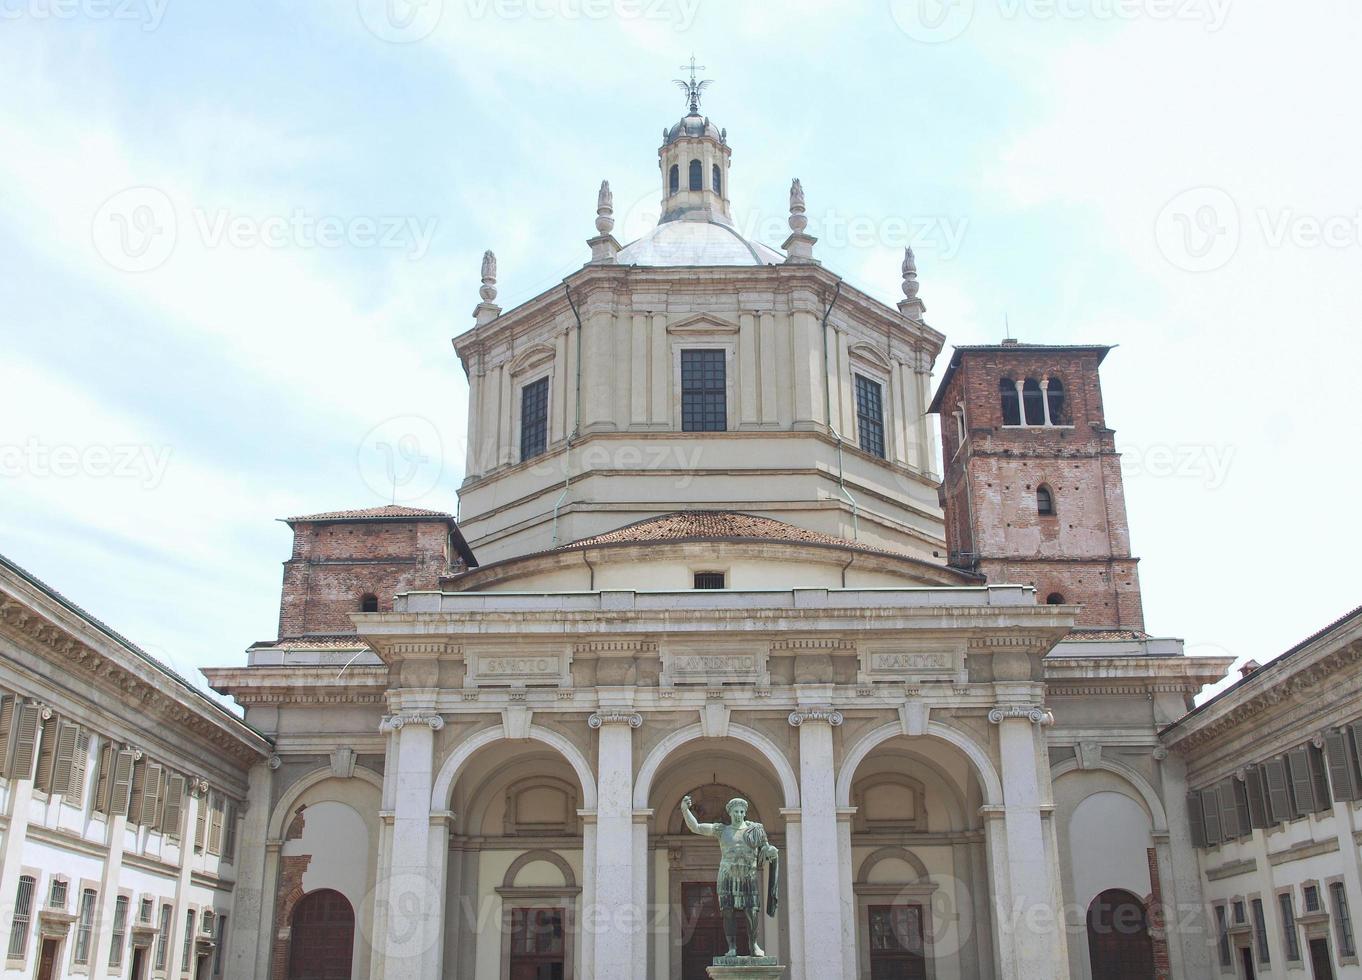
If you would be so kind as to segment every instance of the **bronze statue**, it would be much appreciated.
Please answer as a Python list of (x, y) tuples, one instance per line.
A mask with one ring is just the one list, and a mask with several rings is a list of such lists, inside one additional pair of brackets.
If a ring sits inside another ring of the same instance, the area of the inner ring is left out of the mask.
[(737, 956), (737, 911), (743, 912), (747, 918), (752, 956), (761, 957), (765, 955), (757, 941), (757, 928), (761, 906), (760, 864), (768, 864), (767, 915), (774, 917), (778, 908), (777, 886), (778, 850), (770, 843), (763, 824), (745, 820), (749, 805), (746, 799), (734, 798), (726, 806), (730, 822), (726, 824), (706, 824), (698, 822), (692, 811), (692, 798), (688, 795), (682, 799), (681, 807), (687, 826), (693, 833), (718, 838), (721, 849), (721, 862), (717, 882), (718, 896), (728, 948), (727, 957)]

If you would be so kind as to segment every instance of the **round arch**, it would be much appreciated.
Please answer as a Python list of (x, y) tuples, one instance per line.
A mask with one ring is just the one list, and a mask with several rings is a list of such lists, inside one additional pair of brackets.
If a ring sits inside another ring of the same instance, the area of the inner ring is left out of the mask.
[[(448, 809), (454, 786), (460, 773), (475, 753), (486, 746), (506, 739), (504, 727), (497, 725), (477, 732), (460, 743), (458, 747), (443, 763), (435, 780), (431, 800), (431, 812), (440, 812)], [(530, 725), (528, 739), (543, 743), (558, 751), (574, 769), (581, 786), (583, 810), (595, 810), (597, 805), (595, 779), (589, 764), (579, 749), (563, 735), (540, 726)]]
[[(773, 741), (755, 730), (736, 724), (729, 724), (726, 736), (745, 742), (755, 748), (772, 767), (780, 783), (786, 808), (799, 807), (799, 783), (793, 767)], [(673, 732), (656, 745), (645, 759), (637, 777), (634, 790), (634, 809), (647, 809), (653, 780), (666, 758), (683, 745), (705, 737), (702, 724), (697, 723)]]
[(1144, 776), (1132, 768), (1122, 763), (1104, 758), (1098, 760), (1084, 770), (1080, 767), (1077, 758), (1070, 758), (1052, 766), (1051, 773), (1052, 782), (1073, 772), (1099, 770), (1111, 773), (1126, 781), (1138, 794), (1148, 812), (1156, 834), (1166, 832), (1168, 828), (1165, 809), (1157, 792)]
[(887, 858), (900, 860), (911, 866), (917, 874), (919, 881), (929, 881), (930, 874), (924, 863), (911, 850), (898, 846), (885, 846), (866, 856), (860, 865), (855, 880), (859, 884), (869, 883), (870, 875), (876, 865)]
[[(337, 776), (332, 768), (325, 766), (309, 772), (291, 785), (284, 793), (271, 815), (268, 826), (268, 839), (277, 841), (283, 837), (285, 824), (299, 800), (308, 790), (321, 783), (331, 779), (343, 780), (347, 777)], [(383, 787), (382, 777), (366, 767), (356, 766), (352, 777), (367, 783), (381, 794)]]
[[(934, 737), (950, 744), (962, 751), (972, 763), (981, 784), (986, 805), (1001, 805), (1003, 801), (1001, 782), (991, 761), (981, 746), (965, 733), (939, 722), (929, 722), (924, 737)], [(851, 791), (857, 769), (874, 748), (889, 740), (906, 734), (902, 723), (894, 722), (873, 730), (861, 738), (846, 755), (838, 774), (836, 785), (836, 806), (849, 807)]]
[(577, 888), (576, 877), (571, 867), (565, 859), (555, 851), (544, 849), (537, 849), (524, 852), (515, 859), (503, 877), (502, 887), (508, 889), (516, 887), (516, 880), (521, 870), (530, 864), (537, 862), (545, 862), (555, 867), (563, 877), (565, 888)]

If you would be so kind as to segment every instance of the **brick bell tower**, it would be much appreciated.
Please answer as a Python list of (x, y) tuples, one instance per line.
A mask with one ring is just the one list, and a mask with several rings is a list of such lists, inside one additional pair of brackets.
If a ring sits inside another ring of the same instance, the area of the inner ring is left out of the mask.
[(1041, 602), (1080, 605), (1079, 628), (1144, 631), (1137, 559), (1131, 556), (1122, 476), (1113, 431), (1105, 425), (1098, 369), (1111, 347), (1032, 345), (1006, 339), (1001, 345), (957, 347), (929, 410), (940, 416), (945, 473), (941, 492), (950, 564), (983, 573), (990, 583), (1033, 585)]

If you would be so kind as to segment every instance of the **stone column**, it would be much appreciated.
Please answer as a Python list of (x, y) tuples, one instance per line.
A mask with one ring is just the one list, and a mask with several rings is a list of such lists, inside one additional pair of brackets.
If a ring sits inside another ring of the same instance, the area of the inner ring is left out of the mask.
[[(233, 890), (232, 908), (224, 957), (224, 973), (228, 976), (258, 976), (256, 963), (258, 950), (268, 951), (273, 942), (268, 931), (267, 908), (267, 885), (275, 880), (267, 875), (267, 850), (268, 824), (271, 806), (270, 791), (272, 777), (269, 762), (261, 761), (248, 772), (247, 804), (238, 840), (235, 864), (237, 876)], [(135, 907), (129, 914), (130, 918), (135, 914)]]
[[(825, 707), (801, 707), (789, 715), (789, 723), (799, 730), (801, 829), (801, 860), (798, 887), (801, 891), (803, 923), (803, 966), (805, 976), (811, 980), (839, 980), (844, 977), (843, 948), (855, 938), (844, 934), (843, 900), (840, 890), (838, 815), (835, 794), (832, 728), (841, 724), (844, 719), (840, 712)], [(799, 956), (799, 950), (791, 949), (792, 956)]]
[[(107, 848), (98, 896), (101, 910), (96, 921), (101, 925), (96, 931), (92, 959), (89, 964), (91, 980), (102, 980), (109, 975), (109, 961), (112, 948), (113, 926), (123, 861), (127, 815), (109, 815), (107, 823)], [(130, 898), (125, 914), (125, 930), (130, 930), (134, 922), (136, 894)], [(190, 833), (182, 834), (182, 847), (189, 845)], [(192, 833), (192, 824), (185, 828)]]
[[(41, 741), (41, 730), (52, 718), (52, 710), (44, 705), (38, 705), (38, 723), (34, 733), (33, 756), (27, 772), (13, 774), (10, 781), (9, 804), (2, 851), (0, 855), (0, 908), (12, 910), (17, 893), (28, 826), (33, 787), (33, 767)], [(13, 926), (12, 913), (0, 917), (0, 948), (8, 950)], [(42, 907), (43, 898), (35, 886), (31, 906), (31, 922), (37, 919), (38, 910)], [(32, 950), (30, 942), (29, 955), (36, 960), (37, 954)]]
[[(174, 894), (170, 936), (167, 949), (167, 976), (174, 976), (180, 972), (186, 941), (192, 942), (192, 937), (188, 935), (186, 916), (189, 906), (189, 892), (193, 866), (194, 849), (193, 836), (200, 808), (206, 805), (208, 788), (207, 782), (196, 778), (190, 783), (184, 823), (185, 830), (181, 840), (179, 864)], [(193, 963), (191, 951), (191, 969)]]
[(639, 911), (639, 931), (634, 940), (634, 960), (633, 977), (646, 978), (648, 974), (649, 937), (653, 926), (653, 904), (650, 900), (649, 882), (650, 878), (650, 865), (648, 847), (648, 828), (654, 811), (650, 810), (634, 810), (632, 831), (633, 907)]
[(596, 815), (594, 811), (579, 810), (578, 814), (583, 822), (583, 875), (580, 912), (578, 919), (578, 953), (580, 961), (580, 975), (586, 980), (592, 980), (595, 966), (595, 946), (596, 924), (595, 918), (596, 844)]
[(633, 753), (633, 732), (642, 725), (642, 715), (626, 710), (603, 710), (592, 714), (587, 723), (598, 732), (598, 778), (594, 878), (594, 910), (588, 910), (586, 926), (597, 930), (594, 943), (595, 969), (589, 980), (636, 980), (635, 944), (643, 940), (642, 910), (634, 907), (634, 868)]
[(433, 711), (408, 710), (385, 718), (381, 729), (391, 734), (393, 768), (385, 773), (392, 814), (387, 866), (378, 868), (376, 892), (386, 908), (385, 930), (375, 937), (374, 959), (382, 963), (381, 975), (387, 980), (428, 980), (441, 974), (440, 914), (447, 870), (447, 852), (434, 856), (431, 849), (444, 837), (432, 833), (432, 824), (438, 816), (431, 813), (435, 732), (444, 727), (443, 717)]
[(852, 819), (857, 809), (853, 807), (839, 809), (837, 826), (838, 838), (838, 863), (839, 869), (838, 890), (841, 907), (843, 946), (843, 976), (849, 979), (857, 977), (859, 968), (857, 944), (858, 928), (854, 883), (855, 869), (853, 865), (852, 836)]
[[(1160, 793), (1168, 824), (1167, 844), (1160, 845), (1162, 862), (1164, 849), (1168, 855), (1168, 872), (1163, 878), (1164, 898), (1170, 909), (1169, 954), (1174, 976), (1199, 976), (1212, 974), (1212, 945), (1194, 930), (1176, 928), (1177, 920), (1182, 917), (1182, 910), (1189, 908), (1204, 909), (1198, 854), (1192, 842), (1186, 799), (1187, 792), (1186, 769), (1183, 759), (1160, 746), (1154, 750)], [(1269, 903), (1264, 895), (1268, 915), (1276, 915), (1276, 897)], [(1258, 867), (1270, 869), (1265, 850)], [(1280, 929), (1273, 934), (1281, 936)]]
[(801, 814), (799, 809), (781, 809), (785, 822), (785, 836), (786, 852), (782, 857), (785, 867), (786, 891), (786, 911), (789, 928), (786, 949), (790, 970), (790, 980), (809, 980), (803, 966), (804, 934), (804, 920), (802, 896), (802, 874), (794, 870), (803, 868)]
[(1069, 976), (1056, 900), (1057, 890), (1041, 808), (1049, 802), (1042, 790), (1037, 732), (1042, 725), (1050, 723), (1050, 714), (1043, 708), (1024, 705), (1007, 705), (994, 708), (987, 717), (998, 726), (1004, 797), (1003, 832), (1006, 842), (1006, 863), (1000, 869), (995, 855), (994, 878), (996, 884), (1000, 873), (1008, 879), (1011, 902), (1003, 906), (1000, 889), (995, 892), (1000, 944), (1011, 946), (1014, 967), (1003, 975), (1018, 980), (1060, 980)]

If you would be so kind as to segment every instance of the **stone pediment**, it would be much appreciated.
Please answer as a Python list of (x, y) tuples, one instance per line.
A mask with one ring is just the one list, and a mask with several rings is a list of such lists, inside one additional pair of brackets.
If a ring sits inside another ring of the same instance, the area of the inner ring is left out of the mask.
[(712, 314), (692, 314), (667, 325), (667, 334), (687, 336), (709, 336), (731, 334), (737, 334), (741, 328), (737, 323), (720, 316)]

